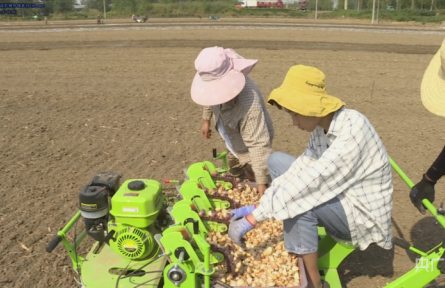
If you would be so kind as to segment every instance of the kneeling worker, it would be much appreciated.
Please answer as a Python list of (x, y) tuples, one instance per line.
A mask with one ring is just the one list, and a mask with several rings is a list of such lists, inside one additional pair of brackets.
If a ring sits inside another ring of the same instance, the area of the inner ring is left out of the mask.
[(327, 94), (324, 73), (315, 68), (301, 65), (296, 65), (289, 70), (282, 86), (271, 93), (268, 103), (274, 105), (290, 114), (294, 125), (312, 134), (305, 152), (297, 158), (281, 152), (275, 152), (268, 158), (268, 167), (273, 181), (258, 204), (232, 210), (233, 220), (229, 228), (229, 236), (233, 242), (241, 246), (245, 245), (243, 235), (253, 229), (257, 223), (267, 219), (283, 220), (285, 248), (288, 252), (300, 255), (304, 261), (309, 282), (314, 287), (329, 287), (329, 283), (321, 280), (318, 268), (318, 235), (317, 226), (324, 227), (327, 233), (337, 240), (348, 240), (356, 247), (364, 251), (372, 242), (385, 249), (392, 249), (392, 237), (391, 224), (393, 184), (390, 162), (386, 150), (374, 128), (365, 116), (354, 110), (346, 109), (343, 102), (337, 98)]

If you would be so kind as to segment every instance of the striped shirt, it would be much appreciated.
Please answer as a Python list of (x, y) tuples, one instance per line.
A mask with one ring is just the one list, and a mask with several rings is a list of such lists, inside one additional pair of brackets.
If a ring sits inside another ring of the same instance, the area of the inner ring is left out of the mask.
[(326, 135), (323, 128), (318, 126), (312, 133), (308, 146), (304, 152), (292, 165), (288, 171), (275, 179), (260, 200), (260, 205), (253, 213), (258, 222), (270, 218), (278, 220), (285, 220), (302, 214), (336, 197), (340, 200), (345, 211), (350, 229), (353, 245), (363, 250), (367, 248), (369, 244), (374, 243), (386, 249), (390, 249), (392, 245), (391, 216), (392, 212), (393, 195), (392, 171), (386, 150), (377, 133), (366, 117), (357, 111), (342, 107), (335, 114)]
[(273, 125), (260, 90), (252, 79), (246, 76), (246, 82), (245, 86), (238, 96), (232, 101), (220, 105), (203, 108), (203, 120), (210, 120), (213, 114), (216, 120), (221, 116), (222, 123), (241, 165), (250, 163), (255, 176), (256, 183), (261, 184), (268, 184), (268, 173), (267, 160), (271, 152), (271, 147), (274, 134)]

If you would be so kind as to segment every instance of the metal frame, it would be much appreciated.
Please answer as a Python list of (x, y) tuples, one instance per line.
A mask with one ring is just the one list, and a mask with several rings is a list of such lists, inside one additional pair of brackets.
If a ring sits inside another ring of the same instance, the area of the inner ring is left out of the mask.
[[(421, 257), (415, 267), (391, 283), (387, 283), (386, 288), (416, 288), (425, 286), (436, 278), (441, 275), (441, 268), (445, 271), (444, 259), (442, 258), (445, 252), (445, 243), (443, 242), (427, 252), (421, 251), (407, 244), (404, 248), (418, 254)], [(332, 288), (341, 287), (341, 283), (337, 268), (348, 255), (355, 250), (353, 246), (340, 243), (335, 240), (325, 232), (324, 228), (319, 227), (319, 234), (320, 238), (319, 247), (319, 268), (323, 273), (322, 279), (326, 279)], [(67, 232), (77, 223), (80, 216), (80, 211), (78, 211), (62, 230), (58, 231), (56, 237), (61, 237), (61, 241), (68, 253), (72, 261), (74, 270), (78, 270), (86, 259), (80, 256), (75, 253), (74, 247), (78, 247), (86, 235), (85, 228), (75, 240), (75, 245), (70, 244), (66, 237)], [(444, 211), (442, 208), (438, 210), (425, 198), (422, 203), (445, 229)], [(390, 157), (390, 163), (392, 167), (411, 189), (414, 185), (413, 182), (409, 179), (396, 163)], [(209, 270), (208, 250), (207, 243), (201, 239), (195, 239), (205, 252), (205, 260), (203, 264), (205, 272)], [(223, 170), (227, 169), (224, 152), (213, 158), (218, 159), (222, 159), (225, 166)], [(208, 272), (202, 273), (205, 277), (206, 281), (206, 287), (208, 287)], [(418, 267), (418, 263), (422, 263), (422, 267)]]

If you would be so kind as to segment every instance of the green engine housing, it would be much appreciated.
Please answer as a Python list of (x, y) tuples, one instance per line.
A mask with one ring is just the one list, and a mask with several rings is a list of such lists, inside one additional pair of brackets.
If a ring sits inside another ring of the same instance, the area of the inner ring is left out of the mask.
[(162, 187), (160, 183), (154, 180), (144, 179), (131, 179), (124, 182), (111, 200), (111, 208), (110, 213), (112, 216), (112, 220), (108, 222), (108, 234), (113, 233), (109, 242), (110, 246), (117, 252), (123, 256), (130, 259), (142, 259), (148, 256), (157, 245), (153, 237), (157, 232), (154, 224), (164, 207), (165, 197), (162, 191)]

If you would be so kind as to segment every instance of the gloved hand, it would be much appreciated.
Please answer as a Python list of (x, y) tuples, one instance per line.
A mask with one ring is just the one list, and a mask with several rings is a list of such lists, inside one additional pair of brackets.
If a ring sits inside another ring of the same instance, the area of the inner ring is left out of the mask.
[(422, 204), (422, 200), (426, 198), (427, 199), (432, 203), (434, 202), (435, 196), (435, 192), (434, 185), (437, 183), (429, 181), (425, 178), (424, 174), (422, 180), (413, 187), (410, 193), (410, 197), (411, 201), (414, 205), (422, 214), (426, 213), (424, 205)]
[(248, 232), (254, 228), (254, 226), (249, 222), (245, 216), (234, 220), (233, 220), (229, 226), (228, 237), (236, 244), (243, 247), (245, 246), (245, 241), (242, 237)]
[(246, 216), (252, 213), (255, 209), (256, 208), (255, 205), (252, 205), (248, 206), (244, 206), (237, 209), (233, 209), (231, 210), (232, 220), (242, 217)]

